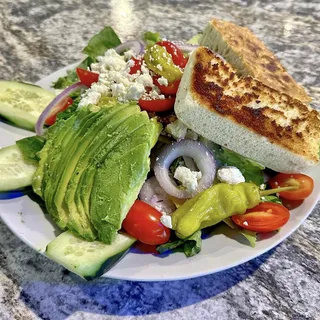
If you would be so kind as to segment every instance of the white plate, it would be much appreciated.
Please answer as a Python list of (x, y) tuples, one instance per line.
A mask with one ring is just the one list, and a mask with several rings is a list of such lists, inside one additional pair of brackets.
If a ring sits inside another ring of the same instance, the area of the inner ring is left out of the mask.
[[(307, 173), (315, 180), (315, 186), (312, 194), (302, 205), (291, 212), (291, 217), (288, 223), (282, 228), (280, 232), (267, 239), (259, 241), (256, 247), (252, 248), (245, 244), (221, 234), (216, 235), (204, 240), (201, 253), (189, 259), (185, 258), (184, 253), (176, 253), (163, 258), (147, 254), (128, 253), (113, 269), (104, 274), (105, 277), (123, 279), (145, 281), (186, 279), (216, 272), (227, 269), (245, 262), (262, 254), (277, 245), (298, 228), (311, 212), (320, 197), (320, 166)], [(8, 200), (0, 200), (0, 216), (10, 229), (25, 243), (39, 252), (43, 252), (46, 246), (59, 232), (48, 218), (48, 215), (44, 215), (39, 206), (28, 197), (24, 197)], [(4, 123), (0, 123), (1, 147), (12, 144), (17, 140), (31, 134), (26, 131), (12, 127)], [(66, 70), (76, 66), (74, 65), (58, 71), (38, 82), (40, 86), (50, 90), (50, 84), (59, 77), (65, 74)]]

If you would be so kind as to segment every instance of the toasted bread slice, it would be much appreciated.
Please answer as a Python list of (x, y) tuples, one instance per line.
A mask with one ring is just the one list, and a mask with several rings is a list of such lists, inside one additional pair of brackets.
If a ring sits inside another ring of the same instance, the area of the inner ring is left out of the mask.
[(232, 67), (212, 51), (204, 47), (200, 47), (192, 52), (182, 78), (177, 95), (174, 108), (177, 116), (184, 124), (199, 134), (212, 141), (260, 163), (278, 172), (301, 172), (318, 163), (319, 159), (320, 125), (319, 113), (301, 102), (277, 91), (265, 85), (250, 76), (239, 78)]
[(296, 83), (294, 79), (290, 76), (273, 53), (247, 28), (238, 26), (230, 22), (215, 19), (208, 23), (200, 42), (201, 45), (208, 47), (222, 56), (230, 63), (237, 72), (237, 76), (245, 76), (250, 75), (270, 87), (306, 103), (310, 102), (311, 98), (308, 96), (303, 87)]

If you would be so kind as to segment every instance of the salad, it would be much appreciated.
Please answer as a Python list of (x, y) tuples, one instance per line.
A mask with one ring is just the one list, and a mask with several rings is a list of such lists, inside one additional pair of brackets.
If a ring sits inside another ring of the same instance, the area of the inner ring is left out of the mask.
[(313, 191), (313, 179), (306, 175), (277, 173), (250, 159), (244, 157), (201, 136), (187, 127), (174, 113), (175, 98), (190, 52), (196, 48), (199, 34), (188, 43), (174, 42), (162, 39), (158, 33), (146, 32), (141, 40), (122, 42), (111, 27), (106, 27), (91, 39), (83, 51), (87, 56), (76, 68), (52, 84), (58, 95), (33, 85), (7, 81), (0, 81), (0, 115), (14, 124), (23, 128), (36, 131), (36, 135), (17, 141), (16, 145), (0, 149), (0, 161), (5, 169), (0, 174), (0, 191), (14, 190), (30, 186), (58, 227), (64, 232), (49, 244), (46, 251), (47, 256), (88, 280), (95, 278), (111, 267), (135, 244), (152, 253), (164, 253), (180, 250), (189, 258), (200, 252), (203, 238), (209, 229), (222, 222), (245, 237), (253, 247), (259, 234), (279, 230), (290, 218), (289, 209), (300, 204)]

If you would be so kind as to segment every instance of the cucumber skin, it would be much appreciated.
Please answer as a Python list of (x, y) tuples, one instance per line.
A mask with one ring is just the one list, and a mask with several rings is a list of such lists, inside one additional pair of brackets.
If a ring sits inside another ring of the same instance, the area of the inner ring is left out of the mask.
[(11, 105), (7, 103), (2, 103), (0, 98), (0, 116), (6, 119), (18, 127), (32, 131), (35, 131), (35, 126), (38, 119), (42, 112), (50, 102), (54, 99), (55, 95), (53, 92), (44, 89), (36, 85), (28, 83), (15, 81), (5, 81), (1, 80), (0, 83), (0, 96), (3, 95), (4, 91), (8, 89), (25, 91), (27, 93), (36, 93), (40, 95), (44, 99), (43, 104), (40, 108), (34, 109), (30, 111), (26, 111), (18, 108), (11, 107)]
[[(46, 252), (47, 257), (58, 263), (70, 271), (76, 274), (84, 279), (89, 281), (101, 276), (104, 273), (112, 268), (116, 263), (120, 261), (134, 243), (137, 240), (126, 234), (118, 234), (120, 242), (111, 245), (107, 245), (99, 241), (90, 242), (82, 239), (68, 231), (61, 234), (47, 245)], [(77, 248), (77, 242), (80, 243), (78, 246), (80, 250), (85, 251), (84, 245), (89, 247), (92, 244), (97, 243), (105, 248), (97, 248), (99, 255), (96, 252), (90, 253), (85, 252), (78, 257), (75, 253)], [(114, 247), (119, 246), (118, 250)], [(69, 249), (68, 253), (64, 252)]]

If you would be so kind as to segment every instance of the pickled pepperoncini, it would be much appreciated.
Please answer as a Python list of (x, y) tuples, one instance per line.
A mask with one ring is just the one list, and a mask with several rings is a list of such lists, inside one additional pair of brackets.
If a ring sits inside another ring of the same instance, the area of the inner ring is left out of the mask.
[(156, 44), (147, 49), (144, 58), (147, 67), (155, 73), (167, 79), (169, 83), (179, 80), (182, 76), (183, 72), (179, 67), (174, 64), (171, 56), (164, 47)]
[(216, 224), (229, 217), (234, 214), (242, 214), (246, 212), (246, 210), (254, 207), (260, 203), (260, 192), (259, 187), (252, 183), (247, 183), (243, 182), (235, 185), (231, 185), (226, 183), (220, 183), (215, 185), (200, 193), (193, 198), (187, 201), (176, 210), (172, 215), (172, 226), (179, 238), (187, 238), (196, 231)]

